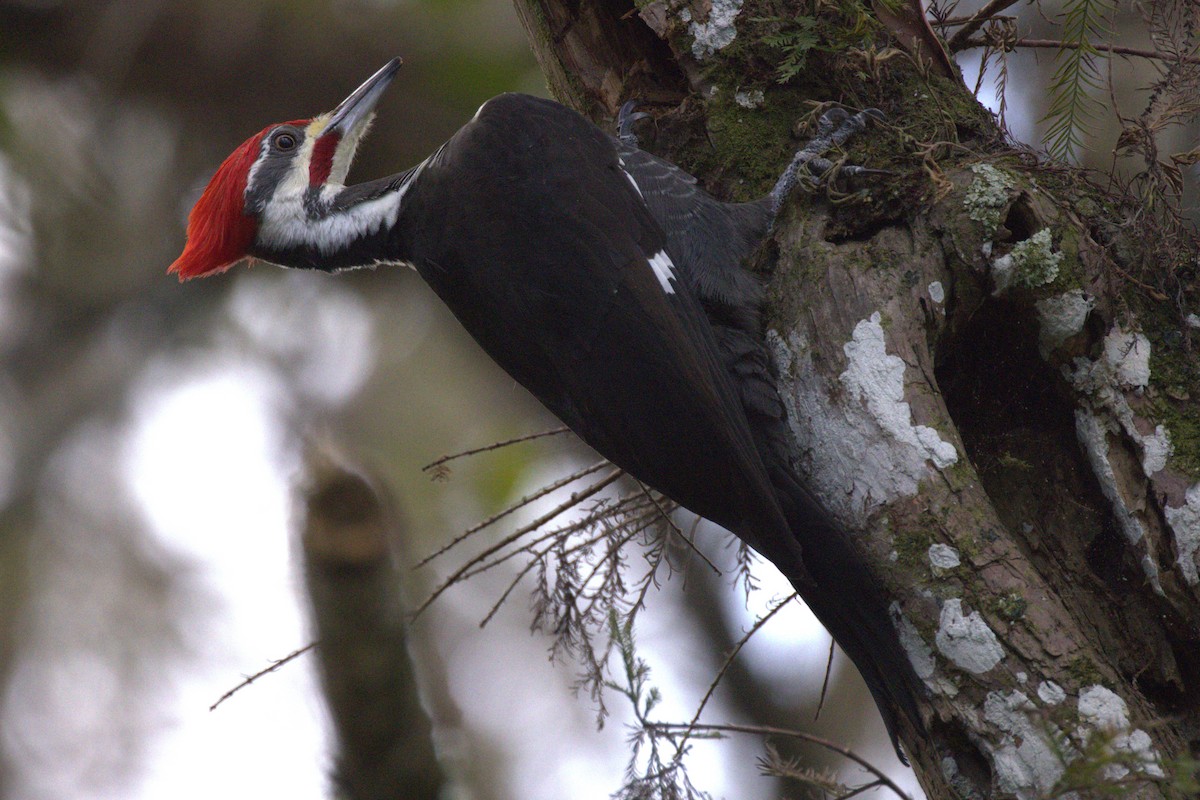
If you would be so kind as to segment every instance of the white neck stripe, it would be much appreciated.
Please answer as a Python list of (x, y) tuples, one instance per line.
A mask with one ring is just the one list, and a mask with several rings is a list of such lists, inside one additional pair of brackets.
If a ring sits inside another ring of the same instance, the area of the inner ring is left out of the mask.
[[(327, 256), (345, 249), (359, 239), (375, 234), (396, 224), (404, 197), (411, 183), (411, 178), (398, 187), (378, 197), (339, 209), (335, 209), (322, 216), (311, 218), (305, 207), (302, 193), (290, 193), (282, 197), (277, 194), (268, 204), (260, 218), (257, 241), (260, 246), (268, 250), (313, 249)], [(341, 186), (328, 185), (322, 189), (322, 199), (333, 205), (337, 198), (346, 188)]]

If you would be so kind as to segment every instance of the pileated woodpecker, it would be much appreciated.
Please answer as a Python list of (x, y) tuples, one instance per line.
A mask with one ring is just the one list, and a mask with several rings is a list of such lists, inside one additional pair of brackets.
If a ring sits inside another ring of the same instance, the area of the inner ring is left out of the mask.
[(624, 108), (618, 138), (610, 137), (574, 111), (544, 99), (509, 93), (487, 101), (466, 125), (419, 165), (394, 176), (350, 186), (343, 184), (375, 105), (401, 65), (395, 58), (327, 115), (269, 126), (243, 143), (222, 164), (190, 214), (185, 251), (169, 268), (182, 279), (217, 273), (248, 257), (288, 267), (327, 271), (396, 262), (414, 267), (491, 357), (600, 454), (683, 506), (731, 530), (781, 570), (859, 669), (872, 693), (899, 754), (898, 727), (903, 720), (917, 737), (926, 731), (915, 699), (923, 691), (891, 622), (885, 597), (841, 529), (800, 481), (792, 459), (785, 413), (761, 330), (762, 287), (740, 264), (766, 235), (799, 170), (820, 159), (820, 151), (863, 126), (866, 111), (825, 129), (819, 139), (799, 153), (771, 194), (756, 202), (729, 205), (711, 198), (681, 169), (638, 148), (629, 128), (636, 115)]

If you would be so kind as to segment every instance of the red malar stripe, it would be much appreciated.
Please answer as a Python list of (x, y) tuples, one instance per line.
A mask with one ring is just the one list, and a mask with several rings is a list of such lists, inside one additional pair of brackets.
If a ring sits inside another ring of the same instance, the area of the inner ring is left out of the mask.
[(309, 170), (310, 186), (319, 186), (324, 184), (328, 179), (331, 172), (333, 159), (341, 137), (339, 133), (331, 132), (320, 136), (315, 142)]

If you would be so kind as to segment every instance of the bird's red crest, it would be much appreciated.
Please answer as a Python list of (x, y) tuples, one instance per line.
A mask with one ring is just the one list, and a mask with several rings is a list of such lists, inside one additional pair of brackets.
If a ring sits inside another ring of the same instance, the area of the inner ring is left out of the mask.
[(186, 246), (167, 272), (178, 274), (181, 281), (223, 271), (245, 257), (255, 238), (257, 221), (244, 213), (244, 197), (250, 169), (259, 155), (262, 138), (269, 131), (270, 126), (245, 141), (221, 164), (189, 215)]

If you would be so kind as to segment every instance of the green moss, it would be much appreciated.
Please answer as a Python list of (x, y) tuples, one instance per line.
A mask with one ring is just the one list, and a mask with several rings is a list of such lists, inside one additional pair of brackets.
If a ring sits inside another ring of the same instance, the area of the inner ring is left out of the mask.
[(735, 103), (735, 88), (721, 89), (708, 105), (707, 140), (701, 148), (691, 154), (694, 169), (702, 174), (731, 178), (724, 181), (731, 195), (730, 200), (748, 200), (760, 197), (769, 190), (792, 158), (795, 148), (788, 135), (793, 125), (806, 111), (795, 93), (764, 89), (764, 102), (756, 108), (748, 109)]
[(901, 531), (894, 537), (894, 548), (898, 557), (898, 563), (911, 570), (925, 565), (927, 560), (929, 547), (935, 542), (932, 533), (923, 529)]
[(982, 551), (982, 547), (978, 538), (973, 534), (969, 534), (957, 539), (955, 543), (964, 561), (977, 561)]
[(1067, 664), (1066, 673), (1075, 681), (1076, 687), (1082, 687), (1105, 684), (1102, 674), (1092, 660), (1085, 656), (1079, 656)]
[(1200, 480), (1200, 417), (1196, 413), (1194, 405), (1183, 404), (1160, 398), (1153, 406), (1158, 420), (1168, 430), (1173, 453), (1168, 462), (1170, 466), (1185, 473), (1195, 480)]
[(1027, 602), (1023, 596), (1018, 593), (1014, 592), (1002, 596), (995, 599), (995, 613), (1002, 618), (1010, 622), (1014, 622), (1024, 617), (1027, 607)]
[(1158, 302), (1139, 296), (1135, 299), (1138, 316), (1143, 332), (1151, 342), (1150, 369), (1152, 390), (1148, 407), (1141, 415), (1150, 417), (1152, 423), (1164, 425), (1169, 434), (1172, 450), (1168, 465), (1195, 480), (1200, 480), (1200, 413), (1196, 410), (1200, 399), (1200, 361), (1188, 348), (1181, 330), (1181, 321), (1173, 303)]
[(1063, 290), (1080, 287), (1083, 281), (1084, 272), (1079, 257), (1081, 230), (1072, 225), (1067, 225), (1055, 231), (1058, 238), (1057, 249), (1061, 257), (1059, 264), (1058, 284)]

